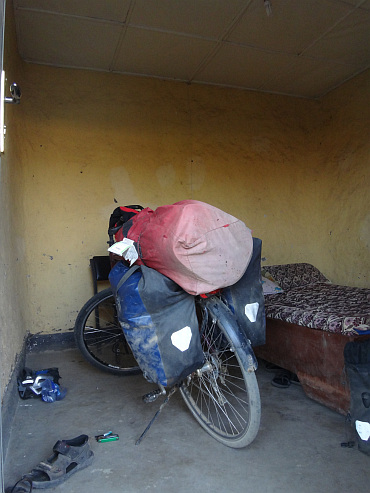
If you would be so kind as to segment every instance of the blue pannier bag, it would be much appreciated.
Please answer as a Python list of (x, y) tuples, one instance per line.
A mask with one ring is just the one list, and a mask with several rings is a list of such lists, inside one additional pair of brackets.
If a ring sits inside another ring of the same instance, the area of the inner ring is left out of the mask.
[(156, 271), (143, 265), (129, 268), (120, 261), (113, 268), (110, 273), (109, 278), (116, 300), (118, 318), (127, 341), (137, 362), (147, 380), (165, 387), (170, 387), (178, 383), (194, 371), (203, 366), (204, 356), (200, 342), (199, 327), (196, 313), (194, 296), (187, 293), (173, 281)]
[(240, 327), (251, 342), (252, 347), (265, 344), (265, 337), (266, 327), (264, 298), (261, 277), (261, 253), (262, 241), (257, 238), (253, 238), (253, 251), (251, 259), (244, 274), (238, 282), (231, 286), (223, 289), (222, 293), (229, 307), (236, 317)]

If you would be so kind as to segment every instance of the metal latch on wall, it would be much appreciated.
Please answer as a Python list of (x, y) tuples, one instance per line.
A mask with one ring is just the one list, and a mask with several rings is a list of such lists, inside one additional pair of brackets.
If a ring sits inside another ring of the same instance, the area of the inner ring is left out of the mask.
[(4, 118), (4, 103), (16, 104), (20, 104), (21, 94), (21, 90), (19, 86), (15, 82), (10, 85), (10, 89), (11, 97), (5, 96), (5, 82), (6, 80), (5, 75), (5, 71), (2, 71), (1, 76), (1, 83), (0, 106), (0, 153), (4, 153), (4, 140), (6, 132), (6, 128)]
[(19, 86), (15, 83), (12, 83), (10, 87), (11, 97), (5, 97), (4, 99), (5, 103), (18, 104), (20, 103), (21, 95), (21, 90)]

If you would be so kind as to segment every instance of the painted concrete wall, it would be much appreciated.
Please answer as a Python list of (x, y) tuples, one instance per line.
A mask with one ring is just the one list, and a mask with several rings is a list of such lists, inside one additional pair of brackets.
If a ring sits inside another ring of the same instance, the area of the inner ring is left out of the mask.
[(370, 287), (370, 127), (370, 113), (369, 109), (370, 93), (370, 72), (368, 71), (327, 96), (322, 103), (323, 111), (325, 116), (317, 132), (316, 141), (320, 147), (318, 163), (322, 170), (322, 179), (320, 183), (320, 194), (325, 197), (324, 208), (321, 212), (320, 244), (322, 251), (326, 253), (323, 265), (332, 279), (341, 284), (348, 284)]
[(49, 333), (71, 330), (81, 305), (93, 294), (88, 259), (106, 251), (108, 217), (116, 205), (139, 203), (152, 208), (186, 198), (192, 198), (208, 202), (244, 220), (263, 241), (263, 254), (266, 264), (306, 261), (315, 264), (333, 281), (358, 286), (369, 285), (369, 218), (368, 214), (369, 164), (369, 73), (350, 81), (320, 102), (257, 93), (84, 71), (61, 69), (18, 63), (14, 45), (8, 43), (10, 65), (18, 69), (23, 95), (21, 104), (9, 113), (8, 151), (2, 162), (2, 221), (0, 228), (2, 257), (1, 278), (4, 300), (0, 302), (3, 351), (11, 345), (3, 367), (8, 373), (26, 331)]
[[(20, 193), (20, 185), (22, 178), (19, 166), (21, 159), (19, 141), (21, 137), (18, 133), (18, 126), (20, 115), (19, 106), (7, 104), (5, 108), (5, 122), (7, 130), (5, 154), (1, 155), (0, 168), (0, 377), (1, 397), (2, 397), (29, 328), (27, 311), (28, 301), (26, 285), (27, 268), (25, 262), (25, 248), (23, 228), (23, 199)], [(17, 55), (15, 32), (12, 15), (12, 10), (7, 4), (4, 63), (7, 78), (6, 89), (6, 96), (10, 96), (9, 87), (12, 82), (19, 82), (23, 79), (22, 64)]]
[(152, 208), (186, 198), (202, 199), (243, 219), (263, 241), (266, 264), (305, 261), (315, 263), (332, 281), (361, 286), (368, 284), (369, 246), (366, 225), (367, 200), (366, 187), (369, 177), (368, 116), (364, 111), (358, 116), (357, 108), (366, 107), (370, 77), (365, 75), (336, 91), (323, 102), (319, 102), (240, 91), (81, 71), (26, 65), (24, 69), (21, 134), (19, 194), (23, 200), (25, 223), (23, 238), (27, 269), (29, 321), (31, 332), (65, 331), (72, 327), (79, 308), (92, 292), (88, 259), (95, 254), (105, 254), (108, 215), (117, 204), (139, 203)]
[[(28, 269), (29, 318), (32, 332), (65, 331), (72, 327), (79, 308), (92, 292), (88, 259), (95, 254), (103, 254), (106, 250), (108, 216), (117, 204), (139, 203), (153, 207), (187, 198), (194, 198), (208, 202), (242, 218), (265, 242), (266, 256), (278, 258), (289, 241), (291, 252), (304, 258), (306, 249), (304, 243), (314, 231), (313, 225), (307, 230), (300, 211), (306, 210), (306, 216), (313, 215), (307, 209), (311, 201), (306, 182), (310, 182), (313, 171), (305, 151), (308, 133), (321, 108), (316, 103), (252, 93), (88, 72), (27, 65), (24, 69), (21, 134), (22, 134), (20, 195), (23, 199), (26, 222), (24, 234), (26, 262)], [(302, 239), (302, 245), (296, 245), (291, 235)]]

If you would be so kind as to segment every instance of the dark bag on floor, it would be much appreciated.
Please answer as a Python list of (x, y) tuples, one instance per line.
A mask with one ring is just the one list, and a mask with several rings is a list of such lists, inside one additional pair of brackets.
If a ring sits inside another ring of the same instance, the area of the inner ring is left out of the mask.
[(350, 386), (350, 408), (351, 422), (355, 429), (358, 442), (358, 446), (359, 450), (370, 456), (370, 339), (363, 341), (355, 341), (347, 343), (344, 350), (344, 357), (346, 370)]
[(185, 292), (182, 288), (165, 276), (146, 266), (134, 266), (129, 268), (120, 261), (110, 272), (109, 279), (116, 297), (117, 311), (120, 324), (133, 353), (145, 377), (150, 381), (166, 387), (175, 385), (195, 370), (203, 366), (204, 357), (200, 341), (198, 322), (196, 314), (194, 297)]
[(229, 307), (236, 315), (237, 320), (240, 327), (251, 342), (251, 346), (257, 346), (265, 344), (265, 334), (266, 328), (264, 300), (261, 277), (261, 253), (262, 241), (257, 238), (253, 238), (253, 249), (252, 256), (246, 271), (240, 280), (232, 286), (223, 289), (222, 293), (226, 300)]

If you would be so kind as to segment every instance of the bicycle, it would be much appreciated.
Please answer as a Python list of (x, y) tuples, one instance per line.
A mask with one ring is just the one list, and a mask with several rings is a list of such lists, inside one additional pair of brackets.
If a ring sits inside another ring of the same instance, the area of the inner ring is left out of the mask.
[[(221, 292), (207, 297), (197, 296), (195, 300), (205, 364), (183, 380), (178, 386), (181, 396), (194, 417), (206, 432), (222, 444), (234, 448), (246, 447), (254, 440), (259, 430), (261, 413), (261, 403), (258, 385), (255, 373), (257, 362), (250, 341), (240, 328), (235, 315), (230, 309)], [(75, 326), (75, 334), (77, 346), (88, 361), (96, 367), (114, 374), (127, 375), (135, 374), (141, 372), (126, 341), (118, 321), (113, 292), (108, 288), (94, 296), (84, 305), (77, 318)]]

